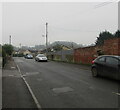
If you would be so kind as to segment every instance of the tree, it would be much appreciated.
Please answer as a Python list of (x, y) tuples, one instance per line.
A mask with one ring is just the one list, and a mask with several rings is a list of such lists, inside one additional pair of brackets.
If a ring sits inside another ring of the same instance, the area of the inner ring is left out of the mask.
[(115, 38), (120, 38), (120, 30), (117, 30), (114, 35)]
[(0, 58), (2, 55), (2, 47), (0, 43)]
[(97, 44), (95, 45), (103, 45), (104, 44), (104, 40), (110, 39), (114, 37), (113, 34), (109, 33), (111, 32), (105, 31), (103, 33), (102, 31), (99, 35), (99, 37), (97, 37), (97, 39), (95, 43)]
[(6, 57), (6, 53), (4, 49), (2, 47), (2, 67), (4, 67), (4, 65), (5, 65), (7, 61)]
[(2, 47), (6, 54), (8, 55), (12, 55), (12, 53), (14, 49), (14, 47), (12, 45), (8, 44), (4, 44)]

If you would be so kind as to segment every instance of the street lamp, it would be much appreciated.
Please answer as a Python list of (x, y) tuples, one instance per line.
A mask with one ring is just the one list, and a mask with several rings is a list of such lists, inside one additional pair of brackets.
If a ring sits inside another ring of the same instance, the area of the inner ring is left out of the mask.
[(42, 37), (46, 37), (46, 56), (48, 52), (47, 48), (48, 46), (48, 23), (46, 21), (46, 36), (44, 35), (42, 35)]
[[(42, 35), (42, 37), (45, 37), (45, 35)], [(47, 47), (46, 45), (46, 49), (47, 51)], [(45, 44), (46, 44), (46, 43), (45, 42)]]
[(9, 43), (11, 46), (11, 34), (9, 37)]
[(48, 52), (47, 48), (48, 46), (48, 23), (46, 21), (46, 56)]

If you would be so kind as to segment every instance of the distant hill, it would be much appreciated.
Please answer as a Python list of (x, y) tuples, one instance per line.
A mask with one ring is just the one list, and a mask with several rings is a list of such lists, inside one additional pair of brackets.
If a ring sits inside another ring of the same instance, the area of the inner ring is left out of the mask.
[(62, 41), (56, 41), (54, 42), (48, 46), (50, 48), (56, 45), (62, 45), (72, 48), (76, 48), (83, 47), (83, 45), (75, 43), (75, 42)]

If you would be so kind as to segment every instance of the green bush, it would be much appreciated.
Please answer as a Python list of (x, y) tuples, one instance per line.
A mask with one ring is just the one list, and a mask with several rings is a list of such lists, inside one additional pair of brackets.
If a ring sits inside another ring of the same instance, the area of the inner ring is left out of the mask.
[(7, 53), (6, 54), (10, 56), (11, 54), (12, 56), (13, 49), (14, 49), (12, 45), (8, 44), (4, 44), (2, 47), (2, 49), (5, 49), (3, 50)]
[(7, 61), (7, 55), (4, 49), (2, 49), (2, 67), (4, 67)]
[(73, 62), (73, 58), (74, 60), (73, 55), (66, 55), (66, 58), (67, 62)]
[(10, 60), (11, 58), (11, 57), (13, 50), (13, 46), (9, 44), (4, 44), (2, 47), (2, 66), (4, 67), (7, 62), (7, 60)]
[(13, 54), (13, 57), (24, 57), (23, 53), (19, 54)]

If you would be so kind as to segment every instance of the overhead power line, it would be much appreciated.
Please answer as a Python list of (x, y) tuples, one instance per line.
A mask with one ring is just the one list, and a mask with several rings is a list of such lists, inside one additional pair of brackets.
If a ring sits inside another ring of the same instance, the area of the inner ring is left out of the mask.
[(103, 2), (95, 6), (94, 9), (102, 7), (115, 2), (118, 2), (120, 0), (108, 0), (110, 1)]

